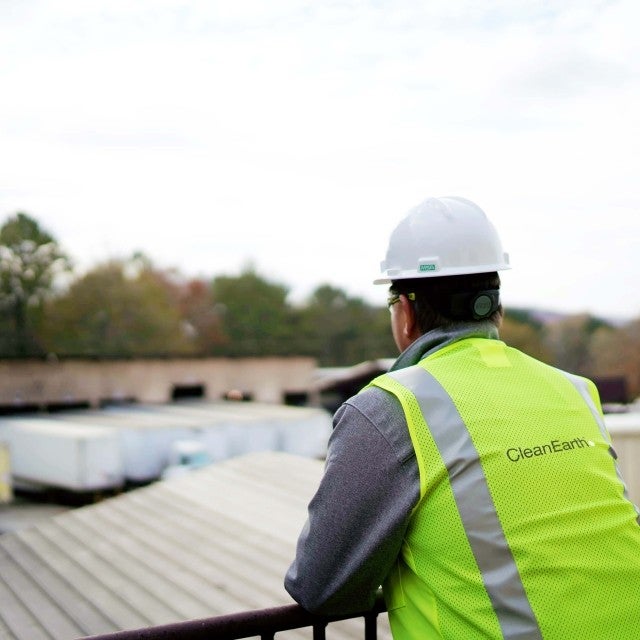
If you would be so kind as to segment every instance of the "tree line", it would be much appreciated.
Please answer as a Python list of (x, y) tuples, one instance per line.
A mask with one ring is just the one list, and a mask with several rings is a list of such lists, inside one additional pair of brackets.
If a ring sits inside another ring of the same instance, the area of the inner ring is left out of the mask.
[[(98, 264), (85, 273), (75, 274), (71, 258), (49, 232), (27, 213), (15, 213), (0, 228), (0, 357), (90, 357), (95, 358), (203, 356), (230, 357), (313, 356), (320, 366), (343, 366), (374, 359), (394, 357), (397, 352), (390, 333), (388, 310), (383, 306), (374, 306), (329, 283), (320, 284), (302, 304), (291, 304), (287, 284), (269, 281), (249, 265), (238, 275), (219, 275), (208, 278), (188, 278), (173, 270), (158, 268), (143, 253)], [(534, 309), (506, 309), (500, 338), (531, 355), (560, 368), (591, 377), (623, 376), (632, 397), (640, 396), (640, 318), (619, 326), (587, 314), (559, 315), (550, 321)]]

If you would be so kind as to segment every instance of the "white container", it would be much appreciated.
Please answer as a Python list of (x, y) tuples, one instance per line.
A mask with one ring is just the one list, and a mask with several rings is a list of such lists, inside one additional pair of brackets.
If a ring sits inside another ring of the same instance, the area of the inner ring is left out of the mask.
[(124, 483), (123, 463), (117, 436), (111, 429), (62, 424), (58, 421), (35, 418), (12, 418), (1, 421), (0, 438), (8, 443), (11, 460), (11, 474), (15, 486), (40, 488), (51, 487), (80, 492), (117, 488)]
[(65, 424), (82, 424), (94, 429), (108, 429), (118, 440), (124, 467), (124, 474), (128, 483), (141, 484), (158, 479), (169, 462), (170, 448), (174, 441), (191, 438), (193, 425), (183, 423), (169, 416), (164, 416), (146, 407), (133, 407), (131, 408), (112, 408), (100, 411), (72, 412), (57, 414), (55, 419)]
[(299, 408), (295, 414), (282, 416), (278, 421), (278, 428), (280, 436), (280, 450), (300, 456), (314, 458), (323, 458), (326, 454), (328, 440), (332, 430), (332, 416), (323, 409), (309, 408)]

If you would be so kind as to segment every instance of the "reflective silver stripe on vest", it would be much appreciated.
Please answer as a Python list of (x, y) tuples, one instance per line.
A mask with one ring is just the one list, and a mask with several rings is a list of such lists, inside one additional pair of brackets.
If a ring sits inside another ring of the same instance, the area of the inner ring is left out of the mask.
[(412, 367), (386, 374), (395, 379), (414, 394), (447, 469), (455, 500), (466, 534), (505, 639), (540, 640), (542, 636), (524, 589), (519, 573), (496, 512), (479, 459), (479, 455), (464, 422), (449, 395), (432, 375), (420, 367)]
[(614, 465), (617, 476), (623, 487), (623, 494), (626, 500), (633, 504), (635, 510), (637, 515), (637, 521), (640, 526), (640, 510), (629, 498), (627, 488), (617, 463), (617, 455), (613, 447), (602, 416), (596, 407), (588, 389), (585, 379), (567, 372), (561, 371), (573, 385), (579, 393), (589, 408), (595, 420), (604, 439), (609, 445), (609, 450), (614, 460)]

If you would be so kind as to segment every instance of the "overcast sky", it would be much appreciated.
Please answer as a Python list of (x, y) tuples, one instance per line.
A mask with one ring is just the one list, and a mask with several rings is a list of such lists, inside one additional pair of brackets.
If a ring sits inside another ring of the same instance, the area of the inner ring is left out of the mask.
[(372, 284), (386, 250), (387, 236), (407, 210), (429, 196), (459, 195), (476, 201), (494, 221), (514, 269), (503, 274), (504, 304), (627, 318), (640, 316), (640, 123), (640, 5), (639, 1), (439, 0), (0, 0), (0, 218), (25, 210), (51, 232), (82, 269), (141, 249), (160, 267), (174, 267), (187, 276), (237, 275), (249, 261), (266, 278), (288, 285), (298, 300), (324, 281), (381, 304), (387, 289)]

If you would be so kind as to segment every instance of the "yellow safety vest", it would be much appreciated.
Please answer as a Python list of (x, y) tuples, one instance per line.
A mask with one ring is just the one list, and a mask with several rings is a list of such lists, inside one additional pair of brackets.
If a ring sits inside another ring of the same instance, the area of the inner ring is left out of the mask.
[(413, 513), (396, 567), (383, 587), (395, 640), (457, 639), (636, 640), (640, 637), (640, 526), (638, 509), (628, 500), (602, 416), (597, 392), (592, 382), (549, 367), (494, 339), (468, 338), (442, 348), (414, 366), (381, 376), (371, 383), (394, 394), (403, 406), (420, 473), (420, 499)]

